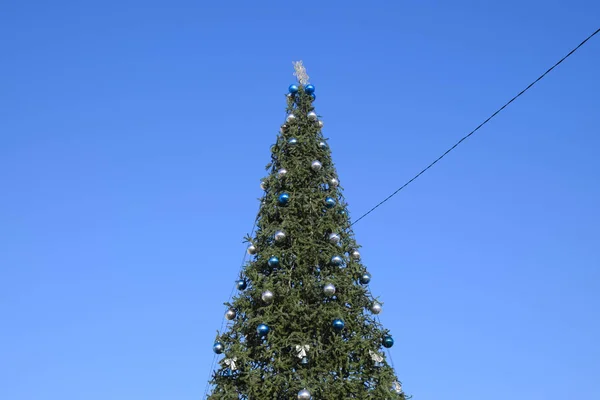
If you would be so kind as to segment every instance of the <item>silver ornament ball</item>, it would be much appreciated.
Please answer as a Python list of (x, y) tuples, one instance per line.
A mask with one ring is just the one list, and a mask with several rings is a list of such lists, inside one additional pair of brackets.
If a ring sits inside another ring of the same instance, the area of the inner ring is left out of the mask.
[(277, 173), (280, 178), (284, 177), (287, 173), (288, 171), (284, 168), (280, 168), (282, 169), (279, 169)]
[(311, 398), (311, 394), (308, 390), (304, 389), (298, 392), (298, 400), (310, 400)]
[(309, 120), (313, 121), (317, 121), (318, 117), (316, 113), (311, 111), (311, 112), (308, 113), (308, 116)]
[(248, 254), (253, 255), (255, 255), (257, 253), (257, 249), (252, 243), (247, 249)]
[(294, 114), (289, 114), (286, 119), (287, 122), (291, 122), (295, 120), (296, 118)]
[(269, 304), (273, 301), (274, 297), (274, 295), (271, 291), (267, 290), (268, 291), (263, 292), (261, 296), (261, 298), (265, 303)]
[(334, 178), (331, 178), (329, 184), (330, 182), (331, 187), (333, 187), (334, 188), (339, 186), (339, 182), (338, 179)]
[(275, 232), (274, 237), (275, 241), (279, 242), (283, 241), (286, 237), (286, 234), (282, 231), (280, 230)]
[(321, 170), (322, 166), (321, 162), (320, 162), (316, 160), (311, 163), (311, 167), (314, 171), (318, 171)]
[(329, 235), (329, 239), (330, 243), (334, 244), (338, 244), (339, 243), (341, 239), (339, 235), (336, 233), (332, 233)]
[(236, 311), (234, 309), (230, 309), (226, 312), (225, 317), (228, 320), (233, 320), (236, 316)]
[(353, 250), (351, 254), (352, 258), (355, 260), (360, 260), (361, 256), (360, 252), (357, 250)]
[(260, 186), (260, 187), (264, 192), (266, 189), (266, 183), (265, 181), (261, 181)]
[(323, 124), (324, 125), (322, 120), (319, 120), (318, 123), (319, 128), (323, 128)]
[(323, 289), (325, 294), (328, 296), (331, 296), (335, 294), (336, 290), (335, 286), (333, 284), (329, 283), (330, 284), (326, 284)]
[(372, 313), (377, 315), (381, 313), (382, 311), (382, 306), (380, 303), (376, 302), (374, 302), (371, 308)]

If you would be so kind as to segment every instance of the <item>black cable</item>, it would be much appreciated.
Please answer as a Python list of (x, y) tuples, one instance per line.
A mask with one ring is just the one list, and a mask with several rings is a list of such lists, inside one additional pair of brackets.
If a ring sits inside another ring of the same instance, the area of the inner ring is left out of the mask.
[(594, 36), (600, 32), (600, 27), (578, 45), (530, 84), (496, 111), (473, 130), (461, 139), (434, 161), (386, 198), (349, 225), (352, 226), (371, 213), (398, 193), (427, 171), (464, 141), (476, 132), (509, 105), (532, 87), (560, 64), (573, 54), (589, 40)]

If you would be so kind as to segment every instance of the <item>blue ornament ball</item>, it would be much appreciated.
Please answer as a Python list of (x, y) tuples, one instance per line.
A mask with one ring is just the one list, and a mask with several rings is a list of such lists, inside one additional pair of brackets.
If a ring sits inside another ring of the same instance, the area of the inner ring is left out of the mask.
[(247, 282), (244, 280), (239, 280), (238, 282), (237, 280), (236, 286), (238, 290), (245, 290), (247, 287)]
[(390, 336), (388, 335), (383, 338), (383, 342), (382, 343), (385, 348), (391, 348), (394, 344), (394, 339)]
[(291, 196), (287, 193), (281, 193), (278, 198), (278, 202), (280, 206), (285, 206), (289, 203), (290, 197)]
[(313, 92), (311, 95), (312, 101), (315, 101), (316, 100), (316, 96)]
[(288, 89), (290, 94), (295, 94), (299, 91), (299, 87), (295, 84), (291, 84)]
[(313, 94), (315, 91), (315, 86), (311, 84), (309, 84), (305, 86), (305, 92), (309, 94)]
[(337, 331), (341, 331), (345, 326), (345, 324), (343, 320), (339, 319), (335, 319), (332, 324), (333, 328)]
[(213, 346), (213, 351), (217, 354), (222, 354), (224, 350), (224, 345), (220, 342), (215, 342)]
[(264, 336), (268, 334), (270, 330), (269, 326), (265, 324), (259, 324), (257, 328), (257, 332), (260, 336)]
[(343, 258), (339, 256), (336, 255), (331, 258), (331, 264), (335, 266), (341, 266), (343, 263)]
[(333, 208), (336, 204), (336, 203), (335, 199), (331, 198), (332, 197), (327, 197), (325, 200), (325, 204), (327, 208)]
[(268, 261), (268, 265), (271, 267), (278, 267), (280, 264), (279, 260), (276, 256), (272, 256)]
[(360, 279), (359, 280), (361, 284), (365, 285), (369, 283), (370, 282), (372, 277), (370, 273), (366, 272), (360, 277)]

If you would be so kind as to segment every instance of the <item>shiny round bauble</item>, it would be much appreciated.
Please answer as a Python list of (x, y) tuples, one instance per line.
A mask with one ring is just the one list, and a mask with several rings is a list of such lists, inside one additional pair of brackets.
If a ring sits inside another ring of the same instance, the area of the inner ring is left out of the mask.
[(283, 231), (279, 230), (280, 231), (276, 231), (274, 235), (274, 238), (276, 242), (282, 242), (286, 237), (285, 233)]
[(262, 293), (261, 296), (262, 301), (268, 304), (269, 304), (273, 301), (274, 297), (274, 295), (271, 291), (267, 290)]
[(278, 267), (280, 264), (279, 260), (276, 256), (272, 256), (268, 261), (268, 265), (271, 267)]
[(215, 342), (213, 346), (213, 349), (214, 353), (218, 354), (222, 354), (225, 348), (224, 345), (220, 342)]
[(336, 203), (335, 199), (331, 198), (332, 197), (327, 197), (325, 200), (325, 204), (326, 208), (333, 208), (336, 204)]
[(394, 339), (390, 336), (388, 335), (384, 337), (382, 343), (385, 348), (391, 348), (394, 344)]
[(330, 186), (334, 188), (339, 186), (339, 182), (338, 179), (334, 178), (331, 178), (329, 182)]
[(260, 188), (264, 191), (266, 190), (267, 186), (267, 185), (265, 181), (261, 181), (260, 186)]
[(282, 169), (279, 169), (277, 173), (279, 178), (280, 178), (284, 177), (287, 173), (288, 171), (284, 168), (280, 168)]
[(311, 398), (311, 394), (308, 390), (304, 389), (300, 391), (299, 391), (297, 396), (298, 400), (310, 400)]
[(265, 324), (259, 324), (257, 328), (257, 332), (260, 336), (264, 336), (268, 334), (270, 330), (269, 326)]
[(238, 282), (237, 280), (236, 286), (238, 290), (245, 290), (247, 287), (247, 282), (244, 280), (239, 280)]
[(235, 319), (236, 315), (236, 311), (234, 309), (230, 309), (225, 313), (225, 317), (227, 320), (231, 320)]
[(311, 111), (307, 115), (309, 119), (309, 120), (313, 121), (317, 121), (318, 117), (316, 113)]
[(338, 256), (333, 256), (331, 259), (331, 264), (335, 266), (341, 266), (343, 263), (344, 262), (342, 257)]
[(345, 324), (343, 320), (339, 319), (335, 319), (332, 324), (333, 328), (337, 331), (341, 331), (345, 326)]
[(288, 140), (288, 144), (294, 146), (292, 145), (296, 145), (298, 142), (298, 140), (296, 138), (292, 138)]
[(329, 242), (333, 244), (337, 244), (339, 243), (341, 239), (339, 234), (335, 233), (331, 233), (328, 238)]
[(326, 143), (322, 141), (323, 142), (319, 142), (318, 146), (319, 148), (324, 150), (327, 149), (327, 145)]
[(371, 307), (371, 310), (373, 314), (377, 315), (381, 313), (382, 311), (382, 306), (380, 303), (376, 302), (374, 302)]
[(330, 284), (326, 284), (323, 289), (324, 293), (328, 296), (332, 296), (335, 294), (336, 290), (335, 286), (333, 284), (329, 283)]
[(323, 128), (324, 124), (322, 120), (319, 120), (318, 123), (319, 128)]
[(280, 131), (280, 134), (286, 133), (284, 132), (287, 130), (287, 126), (288, 125), (284, 124), (280, 127), (279, 133)]
[(295, 121), (296, 117), (294, 114), (289, 114), (286, 119), (287, 122), (289, 123)]
[(291, 84), (288, 89), (288, 90), (290, 94), (294, 94), (298, 93), (299, 89), (299, 87), (295, 84)]
[(357, 250), (353, 250), (351, 253), (352, 260), (353, 259), (357, 261), (360, 260), (361, 256), (360, 252)]
[(301, 361), (300, 362), (301, 365), (308, 365), (309, 363), (308, 357), (302, 357)]
[(309, 84), (305, 86), (305, 92), (309, 94), (313, 94), (315, 91), (315, 86), (311, 84)]
[(283, 193), (278, 196), (278, 203), (280, 206), (284, 206), (288, 205), (290, 199), (290, 195), (287, 193)]
[(368, 284), (370, 282), (372, 277), (370, 273), (366, 272), (359, 278), (359, 282), (364, 285)]
[(310, 95), (312, 96), (311, 97), (312, 101), (315, 101), (316, 99), (316, 95), (314, 93)]
[(321, 162), (320, 162), (316, 160), (311, 163), (311, 167), (314, 171), (318, 171), (321, 170), (322, 166)]
[(257, 248), (252, 243), (247, 249), (247, 253), (251, 255), (255, 255), (257, 252)]

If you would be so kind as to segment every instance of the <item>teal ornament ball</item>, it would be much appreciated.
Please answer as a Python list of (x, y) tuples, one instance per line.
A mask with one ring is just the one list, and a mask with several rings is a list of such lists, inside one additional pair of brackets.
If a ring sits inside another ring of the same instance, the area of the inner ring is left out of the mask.
[(385, 348), (391, 348), (394, 344), (394, 339), (390, 336), (388, 335), (384, 337), (382, 343)]
[(336, 204), (336, 200), (331, 197), (327, 197), (325, 200), (325, 206), (328, 208), (333, 208)]
[(269, 333), (270, 329), (268, 325), (264, 324), (259, 324), (257, 328), (257, 333), (261, 336), (265, 336)]
[(244, 280), (239, 280), (238, 282), (237, 280), (236, 286), (238, 290), (245, 290), (247, 287), (247, 282)]
[(366, 272), (359, 278), (359, 282), (364, 285), (369, 284), (369, 281), (370, 283), (372, 277), (370, 273)]
[(283, 193), (279, 195), (278, 200), (278, 204), (281, 206), (287, 206), (289, 202), (290, 198), (290, 195), (287, 193)]
[(224, 345), (220, 342), (215, 342), (213, 346), (213, 349), (214, 353), (218, 354), (222, 354), (224, 350)]
[(333, 328), (337, 331), (342, 331), (340, 330), (344, 329), (345, 325), (344, 321), (340, 319), (335, 319), (332, 324)]
[(335, 266), (341, 266), (343, 263), (343, 258), (339, 256), (336, 255), (331, 258), (331, 264)]
[(309, 84), (305, 86), (305, 92), (309, 94), (313, 94), (315, 91), (315, 86), (311, 84)]
[(278, 267), (280, 264), (280, 262), (278, 258), (279, 257), (273, 256), (268, 260), (268, 263), (269, 267)]
[(291, 84), (288, 89), (289, 93), (294, 94), (298, 93), (299, 89), (299, 87), (295, 84)]

